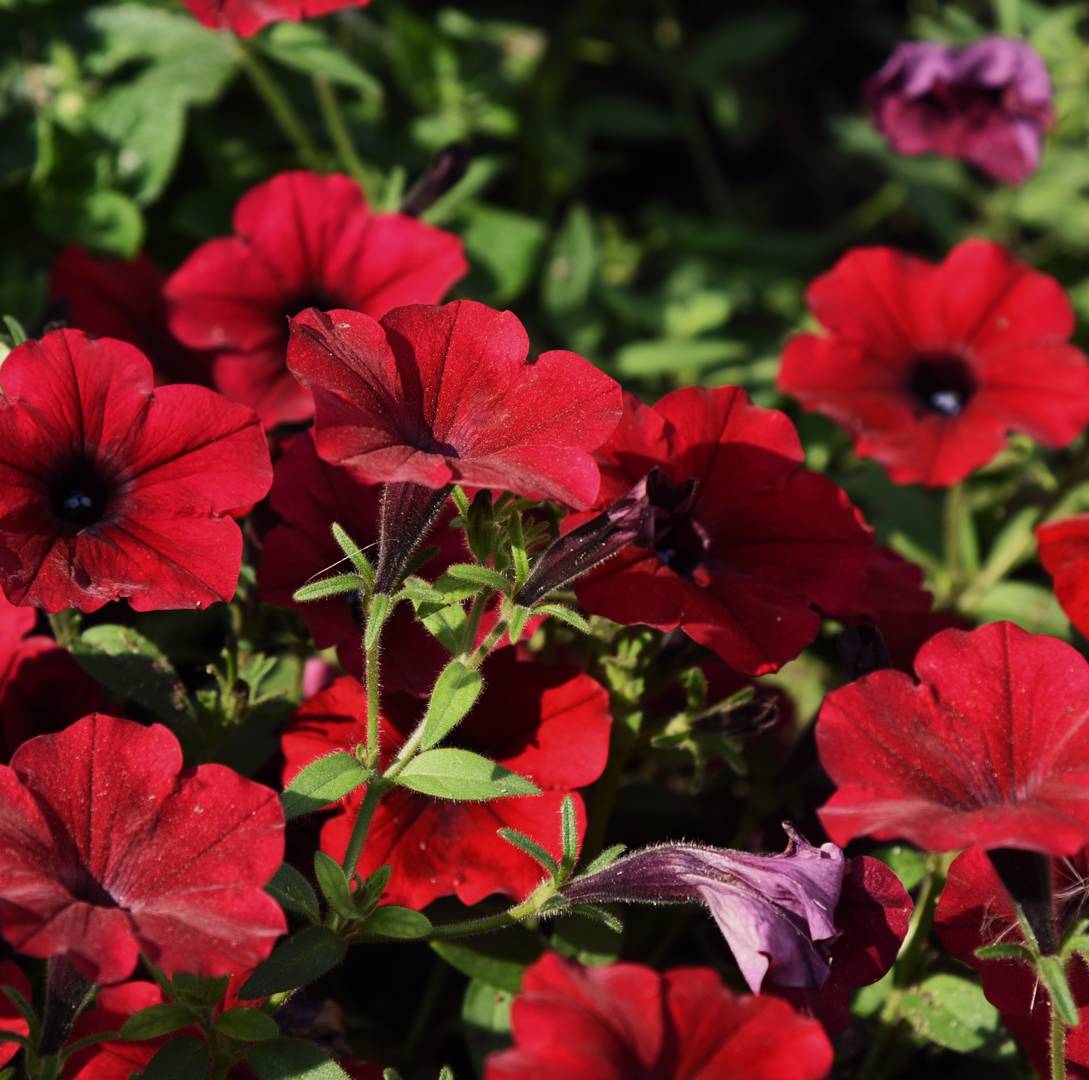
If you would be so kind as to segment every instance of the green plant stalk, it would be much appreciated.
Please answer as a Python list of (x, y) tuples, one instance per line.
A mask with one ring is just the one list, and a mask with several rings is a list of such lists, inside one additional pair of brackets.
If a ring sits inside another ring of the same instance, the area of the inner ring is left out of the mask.
[(968, 510), (965, 495), (965, 487), (961, 482), (950, 487), (946, 494), (943, 512), (943, 539), (945, 567), (949, 595), (955, 597), (959, 593), (964, 569), (962, 562), (962, 554), (960, 538)]
[(463, 660), (466, 666), (471, 669), (477, 669), (496, 646), (507, 630), (507, 618), (500, 618), (493, 628), (477, 648)]
[(326, 131), (342, 166), (362, 187), (367, 188), (371, 180), (366, 166), (357, 154), (333, 85), (326, 76), (316, 75), (313, 80), (316, 97)]
[(320, 170), (322, 163), (321, 153), (309, 134), (303, 121), (272, 73), (258, 55), (255, 48), (243, 40), (238, 40), (236, 54), (253, 87), (264, 102), (277, 126), (294, 147), (301, 161), (307, 168)]
[(356, 818), (342, 864), (343, 870), (349, 877), (355, 873), (358, 863), (374, 813), (387, 787), (380, 779), (376, 778), (368, 783), (365, 797)]
[(366, 644), (367, 627), (374, 615), (374, 596), (368, 600), (364, 637), (364, 687), (367, 713), (366, 722), (366, 742), (364, 756), (364, 764), (373, 771), (377, 771), (380, 755), (380, 718), (381, 686), (380, 659), (382, 626), (378, 627), (369, 646)]
[(544, 905), (555, 893), (556, 887), (554, 881), (548, 880), (539, 885), (523, 902), (495, 915), (434, 926), (428, 940), (444, 940), (475, 935), (505, 928), (518, 924), (539, 914)]
[(1066, 1027), (1054, 1003), (1050, 1003), (1050, 1028), (1049, 1051), (1050, 1080), (1066, 1080)]

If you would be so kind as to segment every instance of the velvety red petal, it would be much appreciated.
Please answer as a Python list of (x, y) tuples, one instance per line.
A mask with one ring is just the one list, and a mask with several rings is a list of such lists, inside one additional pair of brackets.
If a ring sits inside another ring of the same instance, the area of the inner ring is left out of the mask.
[(1009, 623), (995, 623), (968, 634), (953, 629), (941, 632), (921, 649), (915, 662), (920, 684), (899, 672), (879, 671), (828, 695), (816, 726), (821, 764), (840, 789), (818, 813), (829, 835), (840, 845), (861, 834), (886, 839), (903, 837), (928, 850), (955, 850), (969, 845), (1024, 848), (1057, 854), (1073, 853), (1089, 838), (1089, 745), (1081, 736), (1089, 719), (1084, 703), (1089, 693), (1089, 668), (1078, 652), (1059, 640), (1028, 633)]
[(1084, 514), (1038, 526), (1036, 532), (1040, 561), (1053, 579), (1055, 593), (1065, 613), (1077, 629), (1084, 634), (1089, 633), (1089, 514)]
[(270, 23), (281, 21), (299, 21), (351, 7), (365, 6), (370, 0), (183, 0), (184, 4), (202, 24), (211, 28), (230, 30), (242, 37), (250, 37)]

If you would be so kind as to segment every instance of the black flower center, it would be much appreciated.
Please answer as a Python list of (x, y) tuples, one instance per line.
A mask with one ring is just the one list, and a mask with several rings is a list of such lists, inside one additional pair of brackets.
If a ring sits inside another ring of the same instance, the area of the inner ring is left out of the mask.
[(692, 479), (680, 484), (675, 483), (659, 470), (655, 470), (648, 478), (647, 493), (652, 524), (651, 546), (660, 560), (681, 576), (691, 576), (704, 561), (707, 545), (706, 537), (691, 514), (695, 501), (696, 481)]
[(56, 517), (67, 526), (77, 529), (89, 527), (103, 520), (107, 513), (113, 486), (95, 462), (81, 457), (61, 471), (50, 484), (49, 495), (51, 507)]
[(120, 906), (118, 902), (94, 876), (85, 867), (79, 866), (66, 882), (69, 894), (76, 900), (98, 907), (116, 908)]
[(909, 379), (909, 391), (918, 404), (926, 411), (953, 418), (961, 414), (977, 390), (976, 380), (969, 366), (964, 359), (953, 354), (923, 355), (916, 358), (910, 370)]

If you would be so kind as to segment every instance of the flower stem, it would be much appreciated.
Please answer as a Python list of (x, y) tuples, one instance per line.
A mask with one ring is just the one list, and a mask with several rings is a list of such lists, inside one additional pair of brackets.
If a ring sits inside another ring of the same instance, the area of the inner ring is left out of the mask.
[(537, 915), (547, 900), (555, 894), (555, 883), (549, 880), (544, 882), (533, 891), (527, 899), (512, 907), (495, 915), (434, 926), (429, 936), (430, 940), (443, 940), (476, 935), (513, 926)]
[(350, 876), (355, 872), (374, 813), (385, 791), (385, 785), (376, 778), (368, 783), (365, 797), (357, 815), (342, 864), (345, 873)]
[(237, 40), (237, 56), (252, 85), (267, 107), (277, 126), (294, 147), (302, 163), (309, 169), (320, 169), (322, 164), (321, 152), (311, 138), (302, 119), (270, 70), (260, 58), (253, 46), (242, 40)]
[(482, 663), (496, 646), (507, 630), (507, 622), (506, 618), (500, 618), (492, 629), (476, 649), (464, 659), (465, 666), (471, 669), (479, 668)]
[(1049, 1046), (1050, 1080), (1066, 1080), (1066, 1027), (1057, 1008), (1050, 1004), (1050, 1035)]
[(955, 597), (959, 594), (964, 568), (962, 558), (963, 554), (962, 537), (966, 521), (967, 508), (964, 485), (958, 483), (949, 488), (946, 495), (943, 513), (944, 545), (944, 555), (949, 595)]
[(356, 151), (333, 85), (326, 76), (316, 75), (313, 80), (317, 99), (326, 131), (344, 169), (364, 188), (368, 187), (370, 179), (367, 168)]
[(376, 614), (376, 597), (372, 595), (368, 600), (367, 621), (364, 631), (364, 686), (366, 702), (366, 741), (364, 764), (372, 770), (377, 768), (380, 758), (380, 673), (381, 625), (372, 628), (371, 623), (376, 617), (384, 619), (385, 612)]

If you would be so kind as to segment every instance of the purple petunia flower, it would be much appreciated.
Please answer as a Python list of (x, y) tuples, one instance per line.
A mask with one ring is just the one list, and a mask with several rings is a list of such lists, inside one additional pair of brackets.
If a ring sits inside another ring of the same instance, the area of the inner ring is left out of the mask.
[(992, 36), (962, 48), (927, 42), (901, 43), (881, 70), (866, 83), (865, 92), (874, 124), (883, 133), (897, 152), (909, 155), (935, 153), (967, 160), (998, 180), (1020, 185), (1039, 165), (1044, 134), (1053, 121), (1050, 78), (1042, 58), (1025, 42)]
[(568, 902), (703, 902), (709, 909), (731, 949), (746, 982), (754, 993), (758, 993), (766, 976), (780, 986), (820, 988), (829, 974), (828, 952), (838, 934), (833, 920), (845, 872), (844, 852), (831, 842), (814, 848), (788, 824), (783, 824), (790, 841), (785, 853), (765, 855), (687, 844), (669, 844), (637, 851), (592, 874), (576, 879), (562, 891)]

